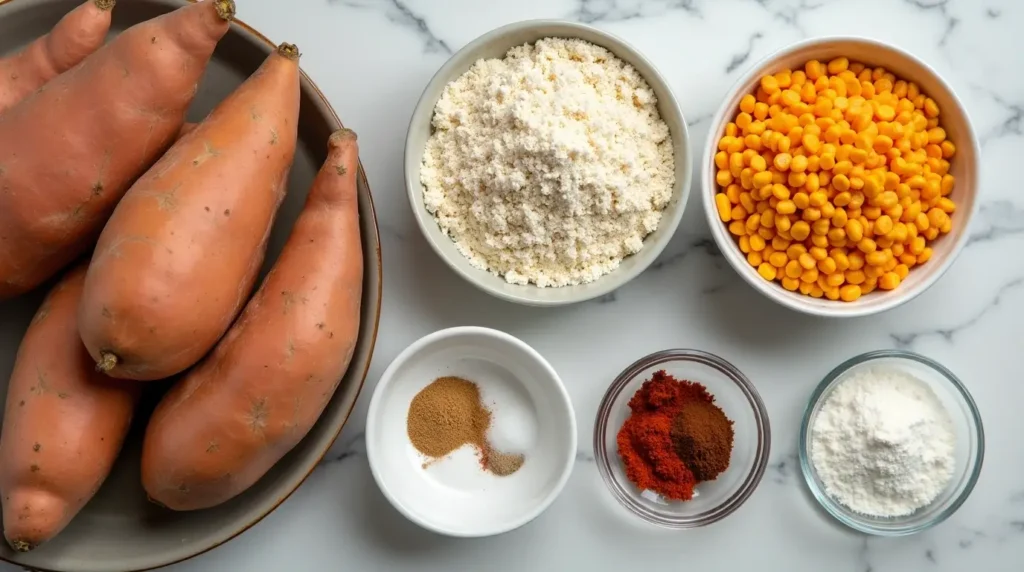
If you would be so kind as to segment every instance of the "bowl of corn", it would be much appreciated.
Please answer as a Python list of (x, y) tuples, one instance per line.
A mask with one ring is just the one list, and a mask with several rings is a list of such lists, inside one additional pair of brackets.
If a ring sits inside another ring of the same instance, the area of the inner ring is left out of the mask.
[(929, 66), (902, 50), (874, 40), (850, 37), (805, 40), (766, 57), (737, 81), (714, 118), (702, 164), (705, 209), (714, 239), (734, 269), (759, 292), (793, 310), (829, 317), (863, 316), (889, 310), (920, 295), (946, 272), (968, 240), (967, 228), (977, 206), (979, 144), (963, 105), (946, 82)]

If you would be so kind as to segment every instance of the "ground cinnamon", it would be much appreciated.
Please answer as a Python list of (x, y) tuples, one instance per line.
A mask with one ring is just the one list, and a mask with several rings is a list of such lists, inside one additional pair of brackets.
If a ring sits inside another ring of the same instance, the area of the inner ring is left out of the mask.
[(487, 440), (487, 435), (492, 419), (491, 411), (483, 404), (479, 388), (474, 382), (450, 376), (437, 379), (422, 390), (412, 399), (407, 418), (407, 431), (410, 441), (420, 453), (433, 459), (442, 458), (466, 444), (471, 444), (477, 450), (482, 468), (498, 476), (508, 476), (519, 470), (525, 461), (524, 455), (505, 453), (494, 449)]
[(713, 401), (695, 400), (684, 403), (674, 417), (670, 434), (677, 455), (690, 470), (697, 481), (706, 481), (714, 479), (729, 467), (734, 436), (733, 423)]
[(407, 420), (407, 433), (414, 447), (424, 455), (435, 458), (445, 456), (467, 443), (483, 448), (485, 436), (491, 422), (491, 412), (482, 404), (478, 386), (473, 382), (457, 377), (443, 377), (434, 381), (416, 395), (411, 403)]

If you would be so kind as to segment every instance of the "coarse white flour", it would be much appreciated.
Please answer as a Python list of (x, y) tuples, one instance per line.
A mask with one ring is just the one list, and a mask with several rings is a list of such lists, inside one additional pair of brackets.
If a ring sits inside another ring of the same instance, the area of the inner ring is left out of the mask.
[(510, 283), (550, 287), (588, 283), (615, 269), (625, 257), (642, 249), (644, 237), (656, 229), (671, 198), (674, 182), (674, 158), (669, 130), (658, 114), (654, 92), (638, 72), (605, 49), (577, 39), (550, 38), (510, 49), (504, 59), (480, 60), (445, 89), (434, 110), (433, 133), (426, 146), (421, 173), (426, 208), (472, 264), (504, 277)]
[(853, 373), (833, 390), (820, 409), (811, 429), (811, 460), (829, 496), (854, 511), (875, 517), (895, 517), (907, 515), (929, 504), (939, 496), (951, 480), (955, 466), (956, 437), (949, 412), (928, 385), (907, 372), (892, 368), (876, 367)]

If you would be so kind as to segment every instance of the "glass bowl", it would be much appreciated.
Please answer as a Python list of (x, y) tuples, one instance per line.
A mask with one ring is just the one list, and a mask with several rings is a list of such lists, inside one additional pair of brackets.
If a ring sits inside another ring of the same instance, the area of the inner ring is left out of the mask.
[[(880, 536), (902, 536), (917, 533), (937, 525), (953, 514), (967, 499), (978, 480), (984, 455), (984, 433), (981, 417), (973, 398), (960, 380), (942, 365), (928, 358), (911, 352), (899, 350), (879, 350), (856, 356), (839, 365), (828, 374), (813, 392), (803, 418), (799, 440), (799, 456), (802, 473), (811, 493), (824, 509), (841, 523), (863, 533)], [(835, 388), (851, 374), (864, 367), (889, 366), (904, 370), (928, 385), (950, 413), (957, 439), (955, 465), (953, 476), (946, 488), (932, 503), (907, 516), (887, 518), (874, 517), (855, 512), (830, 497), (816, 471), (809, 454), (811, 428), (821, 407)]]
[[(633, 513), (650, 523), (673, 529), (695, 528), (711, 524), (731, 514), (747, 500), (760, 483), (768, 461), (770, 446), (770, 426), (766, 408), (754, 386), (738, 369), (720, 357), (699, 350), (675, 349), (659, 352), (643, 357), (628, 367), (612, 382), (599, 407), (594, 432), (594, 447), (597, 466), (604, 481), (617, 501)], [(660, 369), (675, 377), (703, 384), (715, 398), (715, 402), (734, 423), (734, 444), (728, 469), (713, 480), (700, 483), (695, 489), (694, 499), (687, 501), (666, 500), (652, 491), (640, 491), (627, 477), (618, 453), (616, 439), (619, 430), (630, 414), (628, 402), (641, 385)]]

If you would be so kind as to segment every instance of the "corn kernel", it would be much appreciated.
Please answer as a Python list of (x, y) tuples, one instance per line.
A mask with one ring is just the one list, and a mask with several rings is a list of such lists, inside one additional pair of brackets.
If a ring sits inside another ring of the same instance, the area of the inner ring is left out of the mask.
[(775, 280), (777, 273), (777, 269), (773, 265), (766, 263), (761, 263), (757, 268), (758, 273), (765, 279), (771, 281)]
[(841, 287), (839, 290), (839, 294), (841, 299), (846, 302), (852, 302), (860, 298), (862, 294), (859, 286), (855, 284), (849, 284)]
[(893, 290), (900, 284), (901, 280), (900, 276), (894, 272), (887, 272), (881, 276), (878, 281), (878, 287), (884, 290)]

